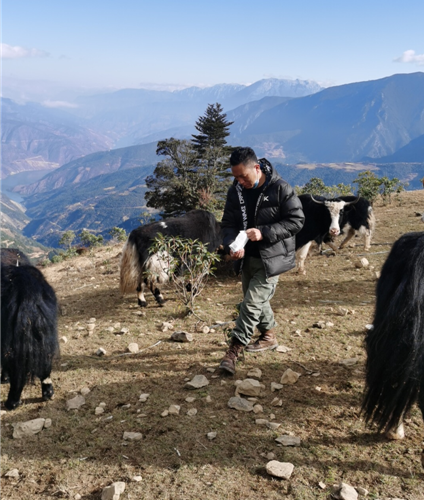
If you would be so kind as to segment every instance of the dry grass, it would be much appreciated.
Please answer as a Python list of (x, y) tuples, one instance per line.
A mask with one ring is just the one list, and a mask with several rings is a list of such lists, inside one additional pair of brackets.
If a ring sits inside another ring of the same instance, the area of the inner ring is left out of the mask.
[[(174, 320), (176, 328), (194, 332), (195, 319), (179, 317), (180, 308), (172, 288), (165, 291), (167, 302), (164, 308), (158, 308), (150, 296), (148, 308), (141, 313), (134, 296), (120, 297), (118, 289), (120, 247), (101, 248), (93, 254), (44, 269), (46, 277), (56, 290), (64, 313), (59, 322), (60, 335), (68, 338), (52, 375), (56, 392), (55, 401), (41, 403), (39, 385), (26, 387), (23, 394), (24, 405), (2, 417), (2, 474), (15, 467), (21, 472), (19, 481), (2, 477), (2, 498), (12, 500), (67, 498), (100, 499), (102, 488), (115, 481), (123, 480), (128, 484), (120, 499), (278, 499), (329, 499), (331, 484), (342, 481), (369, 489), (371, 498), (397, 497), (409, 500), (424, 499), (420, 458), (423, 424), (418, 408), (414, 408), (406, 423), (406, 440), (398, 442), (388, 441), (365, 427), (359, 413), (364, 383), (364, 326), (372, 321), (375, 285), (374, 272), (368, 269), (355, 270), (353, 263), (363, 251), (359, 241), (355, 239), (356, 247), (339, 252), (335, 257), (318, 256), (314, 251), (306, 261), (307, 276), (303, 277), (291, 272), (282, 276), (272, 304), (280, 327), (279, 342), (293, 349), (287, 353), (271, 352), (247, 356), (239, 365), (236, 378), (243, 379), (250, 368), (260, 367), (266, 391), (261, 401), (266, 419), (273, 413), (281, 426), (276, 432), (255, 424), (256, 414), (235, 412), (227, 407), (228, 399), (235, 394), (233, 379), (209, 372), (207, 368), (216, 368), (224, 352), (222, 330), (207, 334), (197, 333), (192, 344), (175, 344), (157, 327), (164, 321)], [(402, 205), (376, 206), (377, 230), (368, 259), (376, 271), (380, 269), (392, 242), (405, 232), (423, 230), (422, 224), (416, 214), (424, 209), (424, 191), (403, 193)], [(198, 301), (199, 312), (209, 323), (231, 320), (234, 306), (241, 299), (241, 288), (238, 278), (220, 276), (213, 280)], [(12, 423), (38, 417), (52, 418), (53, 426), (26, 440), (12, 440)], [(289, 482), (272, 479), (265, 474), (266, 454), (274, 452), (276, 460), (291, 462), (296, 466)], [(284, 370), (289, 367), (302, 374), (298, 383), (271, 394), (270, 383), (279, 381)], [(65, 402), (83, 387), (91, 388), (82, 409), (66, 412)], [(197, 391), (185, 390), (185, 380), (197, 374), (207, 375), (211, 385)], [(277, 445), (274, 438), (286, 432), (299, 436), (303, 442), (299, 448), (286, 448)], [(144, 435), (141, 441), (123, 443), (123, 431), (138, 431)], [(137, 342), (144, 351), (136, 355), (120, 356), (130, 342)], [(180, 415), (162, 418), (161, 414), (171, 404), (181, 405)], [(117, 323), (130, 330), (121, 337), (106, 330)], [(311, 327), (318, 320), (331, 321), (335, 326), (323, 330)], [(360, 361), (348, 369), (339, 363), (342, 359), (355, 357)], [(96, 317), (96, 327), (92, 335), (87, 335), (87, 321)], [(100, 402), (106, 402), (106, 412), (98, 417), (93, 412)], [(277, 394), (283, 399), (283, 407), (273, 407), (269, 404)], [(356, 312), (345, 316), (337, 314), (340, 305)], [(107, 357), (99, 358), (93, 355), (100, 346), (107, 350)], [(147, 403), (138, 403), (140, 393), (151, 393)], [(210, 442), (205, 435), (216, 430), (217, 438)], [(186, 416), (190, 407), (199, 410), (195, 417)], [(317, 486), (320, 480), (328, 486), (324, 491)], [(136, 475), (142, 475), (142, 482), (130, 481)], [(3, 386), (1, 400), (5, 401), (7, 386)], [(195, 395), (196, 400), (189, 404), (184, 399)], [(320, 374), (309, 376), (306, 368)]]

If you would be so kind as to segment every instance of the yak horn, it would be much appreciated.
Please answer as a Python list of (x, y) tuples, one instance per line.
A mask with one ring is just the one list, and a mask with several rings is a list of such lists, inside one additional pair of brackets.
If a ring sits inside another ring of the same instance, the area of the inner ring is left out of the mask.
[(345, 202), (345, 206), (353, 204), (355, 204), (359, 201), (360, 197), (357, 197), (357, 199), (350, 202)]
[(311, 199), (315, 202), (319, 204), (325, 204), (325, 202), (317, 200), (312, 196), (314, 195), (311, 195)]

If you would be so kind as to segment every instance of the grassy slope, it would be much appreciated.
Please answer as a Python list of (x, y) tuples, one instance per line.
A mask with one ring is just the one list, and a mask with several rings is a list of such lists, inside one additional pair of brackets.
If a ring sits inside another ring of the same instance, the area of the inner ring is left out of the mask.
[[(404, 232), (424, 230), (424, 226), (415, 214), (424, 210), (424, 191), (402, 193), (402, 205), (376, 206), (377, 229), (368, 258), (373, 269), (356, 270), (353, 264), (363, 250), (357, 239), (355, 248), (342, 250), (334, 257), (319, 256), (313, 251), (307, 261), (307, 275), (303, 277), (291, 272), (282, 276), (272, 303), (279, 325), (279, 341), (293, 350), (285, 354), (276, 352), (248, 355), (239, 366), (236, 378), (244, 379), (250, 368), (260, 367), (266, 390), (260, 401), (265, 414), (240, 413), (227, 407), (227, 401), (234, 393), (233, 379), (209, 372), (207, 368), (216, 368), (223, 354), (223, 332), (196, 333), (192, 344), (175, 344), (157, 326), (174, 318), (176, 328), (194, 332), (195, 320), (180, 318), (177, 298), (171, 287), (164, 292), (168, 300), (164, 308), (158, 308), (150, 296), (147, 310), (140, 311), (133, 295), (121, 299), (118, 289), (120, 247), (102, 248), (90, 256), (51, 266), (44, 272), (58, 293), (64, 315), (59, 320), (60, 336), (68, 337), (53, 375), (56, 392), (55, 401), (41, 403), (39, 386), (27, 386), (23, 395), (25, 405), (2, 417), (2, 471), (17, 468), (22, 475), (19, 481), (2, 478), (3, 497), (11, 500), (82, 495), (83, 499), (99, 500), (102, 487), (121, 480), (128, 484), (121, 499), (252, 499), (328, 499), (331, 485), (342, 481), (370, 490), (370, 498), (395, 497), (411, 500), (422, 500), (423, 472), (419, 463), (424, 426), (418, 407), (414, 407), (406, 423), (406, 440), (398, 442), (388, 441), (365, 427), (359, 413), (364, 382), (364, 326), (372, 321), (375, 283), (374, 272), (381, 268), (391, 244)], [(228, 321), (242, 293), (239, 279), (219, 275), (199, 299), (200, 313), (211, 324), (218, 320)], [(11, 424), (37, 417), (52, 418), (52, 427), (31, 438), (13, 441)], [(263, 454), (274, 453), (277, 460), (291, 462), (296, 466), (289, 482), (268, 478), (263, 469), (268, 460)], [(270, 392), (270, 382), (278, 382), (287, 367), (303, 374), (298, 382), (275, 393)], [(91, 390), (82, 409), (66, 412), (65, 402), (86, 386)], [(292, 433), (303, 440), (299, 448), (279, 447), (273, 439), (284, 433)], [(211, 385), (196, 391), (184, 389), (186, 379), (204, 373)], [(276, 432), (255, 424), (255, 418), (271, 419), (271, 413), (282, 426)], [(130, 342), (137, 342), (144, 351), (136, 355), (121, 356)], [(123, 442), (124, 430), (143, 433), (142, 441)], [(180, 415), (162, 418), (161, 413), (172, 404), (181, 405)], [(317, 330), (311, 326), (318, 320), (331, 321), (335, 326)], [(354, 366), (346, 369), (339, 360), (355, 357), (360, 361)], [(105, 414), (97, 417), (93, 412), (100, 402), (106, 402)], [(87, 337), (87, 321), (96, 317), (96, 329)], [(115, 335), (106, 329), (113, 325), (118, 333), (123, 326), (130, 329), (125, 335)], [(98, 358), (92, 355), (100, 346), (107, 350), (106, 358)], [(356, 312), (346, 316), (338, 315), (340, 305)], [(151, 393), (147, 403), (138, 403), (140, 393)], [(270, 406), (276, 395), (284, 401), (281, 407)], [(186, 415), (189, 408), (196, 408), (199, 412), (193, 418)], [(210, 442), (205, 435), (216, 430), (217, 438)], [(303, 367), (319, 372), (319, 376), (309, 376)], [(130, 481), (135, 474), (143, 477), (141, 482)], [(189, 395), (197, 398), (192, 404), (184, 401)], [(320, 480), (327, 485), (326, 491), (317, 487)]]

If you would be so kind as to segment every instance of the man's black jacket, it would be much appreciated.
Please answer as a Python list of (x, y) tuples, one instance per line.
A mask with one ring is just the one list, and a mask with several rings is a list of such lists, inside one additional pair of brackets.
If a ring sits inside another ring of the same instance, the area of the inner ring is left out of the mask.
[[(261, 164), (261, 168), (267, 176), (267, 183), (258, 201), (255, 216), (254, 227), (261, 231), (263, 238), (259, 243), (260, 254), (264, 265), (267, 277), (276, 276), (295, 267), (295, 235), (303, 228), (304, 218), (301, 202), (290, 185), (282, 179), (271, 165)], [(222, 222), (223, 241), (225, 250), (229, 251), (228, 247), (235, 239), (240, 231), (244, 229), (243, 225), (242, 208), (240, 201), (243, 190), (236, 180), (228, 191)], [(243, 261), (236, 261), (236, 271), (240, 270)]]

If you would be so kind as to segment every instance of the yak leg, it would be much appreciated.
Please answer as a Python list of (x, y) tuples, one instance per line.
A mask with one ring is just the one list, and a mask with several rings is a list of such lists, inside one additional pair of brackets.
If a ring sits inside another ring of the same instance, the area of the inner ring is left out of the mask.
[(147, 279), (145, 279), (144, 282), (139, 283), (136, 290), (137, 290), (137, 294), (138, 304), (140, 307), (147, 307), (147, 301), (145, 300), (144, 291), (146, 285)]
[(159, 289), (160, 288), (154, 287), (154, 283), (153, 280), (150, 280), (149, 286), (152, 293), (153, 294), (158, 305), (162, 307), (165, 301)]
[(340, 249), (344, 248), (347, 244), (353, 237), (355, 234), (355, 229), (354, 229), (351, 227), (350, 227), (347, 233), (347, 235), (345, 239), (342, 242), (339, 247)]
[(297, 256), (298, 260), (298, 268), (297, 273), (305, 275), (306, 273), (304, 266), (305, 260), (308, 254), (312, 241), (310, 241), (310, 242), (306, 244), (298, 250)]
[(366, 229), (365, 231), (364, 238), (364, 249), (365, 251), (369, 251), (371, 246), (371, 233), (372, 233), (370, 229)]
[(41, 380), (42, 398), (44, 401), (51, 400), (54, 398), (54, 391), (52, 381), (50, 377), (51, 367), (47, 370), (46, 371), (45, 376), (40, 377)]
[(16, 375), (16, 370), (11, 370), (10, 375), (9, 373), (10, 379), (10, 388), (7, 400), (5, 403), (5, 407), (9, 410), (12, 410), (22, 404), (21, 400), (20, 400), (23, 389), (26, 381), (24, 377)]
[(397, 427), (390, 430), (386, 432), (386, 436), (388, 439), (395, 440), (400, 440), (404, 438), (405, 436), (404, 427), (402, 419), (401, 419)]

